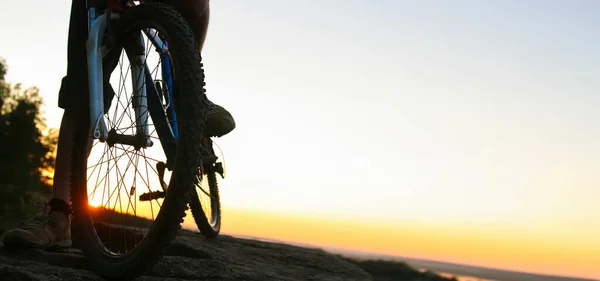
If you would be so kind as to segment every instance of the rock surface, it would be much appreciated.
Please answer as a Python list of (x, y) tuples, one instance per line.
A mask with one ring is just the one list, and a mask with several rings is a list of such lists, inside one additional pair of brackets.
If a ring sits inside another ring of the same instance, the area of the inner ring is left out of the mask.
[[(216, 240), (208, 240), (197, 233), (181, 230), (172, 247), (150, 272), (147, 272), (136, 280), (148, 281), (177, 280), (257, 280), (303, 281), (307, 280), (350, 281), (362, 281), (373, 280), (371, 276), (357, 266), (318, 249), (303, 248), (289, 245), (236, 238), (223, 235)], [(23, 280), (48, 281), (59, 280), (104, 280), (93, 272), (86, 269), (85, 261), (81, 252), (75, 249), (64, 252), (51, 252), (36, 250), (22, 250), (16, 253), (9, 253), (0, 247), (0, 280), (18, 281)]]

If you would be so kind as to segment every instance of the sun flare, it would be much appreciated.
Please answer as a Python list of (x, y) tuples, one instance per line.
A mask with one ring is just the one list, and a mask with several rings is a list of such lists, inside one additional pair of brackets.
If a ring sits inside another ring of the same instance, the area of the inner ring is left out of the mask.
[(88, 198), (88, 204), (93, 207), (98, 207), (102, 205), (102, 199), (99, 197), (92, 197)]

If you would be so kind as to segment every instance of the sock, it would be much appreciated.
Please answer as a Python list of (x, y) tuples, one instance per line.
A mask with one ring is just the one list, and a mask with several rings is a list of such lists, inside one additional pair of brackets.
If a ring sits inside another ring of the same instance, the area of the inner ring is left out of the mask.
[(71, 206), (62, 200), (57, 198), (52, 198), (49, 202), (48, 204), (50, 208), (51, 212), (60, 212), (64, 214), (68, 217), (71, 213)]

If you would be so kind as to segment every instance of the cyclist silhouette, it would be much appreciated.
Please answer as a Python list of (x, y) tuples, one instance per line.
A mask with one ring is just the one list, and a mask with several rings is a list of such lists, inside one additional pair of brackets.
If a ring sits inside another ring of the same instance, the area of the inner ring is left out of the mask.
[[(67, 75), (63, 78), (59, 93), (58, 106), (64, 109), (59, 135), (52, 196), (47, 205), (42, 215), (36, 216), (25, 222), (20, 226), (5, 233), (3, 240), (4, 246), (17, 247), (31, 247), (47, 249), (53, 247), (71, 247), (70, 218), (70, 151), (72, 150), (76, 111), (86, 109), (80, 105), (88, 105), (87, 55), (85, 46), (88, 29), (86, 14), (86, 0), (72, 0), (68, 36), (67, 65)], [(207, 33), (210, 13), (209, 0), (166, 0), (164, 2), (176, 8), (188, 22), (195, 35), (199, 51), (202, 50)], [(209, 137), (221, 137), (235, 129), (235, 122), (231, 114), (222, 107), (205, 98), (206, 125), (205, 134)]]

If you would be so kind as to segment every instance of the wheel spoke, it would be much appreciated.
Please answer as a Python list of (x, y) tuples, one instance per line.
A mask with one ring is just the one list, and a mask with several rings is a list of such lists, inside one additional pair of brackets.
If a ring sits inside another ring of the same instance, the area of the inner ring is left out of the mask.
[[(88, 194), (89, 202), (97, 211), (90, 214), (93, 221), (98, 223), (96, 227), (100, 239), (104, 244), (106, 251), (116, 255), (126, 254), (141, 241), (141, 237), (134, 234), (130, 240), (126, 230), (130, 227), (136, 232), (145, 233), (144, 228), (156, 219), (158, 210), (162, 208), (162, 198), (152, 198), (148, 201), (140, 201), (139, 196), (162, 190), (162, 186), (158, 180), (158, 172), (153, 165), (167, 159), (160, 143), (171, 141), (160, 139), (146, 107), (141, 112), (147, 116), (149, 133), (148, 137), (159, 142), (152, 147), (137, 149), (132, 146), (117, 143), (112, 145), (95, 140), (91, 147), (87, 168)], [(113, 73), (110, 77), (110, 82), (116, 94), (112, 99), (111, 104), (104, 116), (109, 131), (114, 130), (120, 134), (135, 135), (137, 130), (136, 121), (137, 116), (134, 112), (133, 101), (135, 91), (132, 87), (133, 72), (124, 49), (117, 59)], [(143, 63), (149, 63), (159, 62), (149, 68), (153, 81), (145, 81), (150, 84), (162, 75), (161, 58), (153, 51), (151, 42), (146, 40), (146, 59)], [(169, 183), (170, 171), (165, 172), (165, 181)], [(145, 70), (138, 73), (142, 75), (146, 74)], [(116, 249), (118, 245), (122, 245), (122, 249)]]

